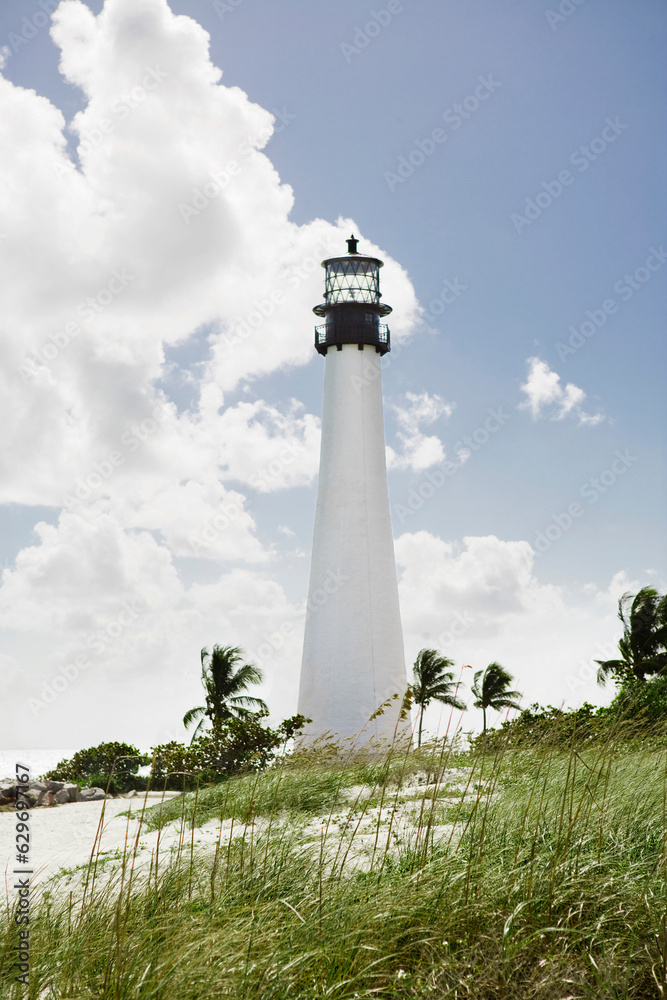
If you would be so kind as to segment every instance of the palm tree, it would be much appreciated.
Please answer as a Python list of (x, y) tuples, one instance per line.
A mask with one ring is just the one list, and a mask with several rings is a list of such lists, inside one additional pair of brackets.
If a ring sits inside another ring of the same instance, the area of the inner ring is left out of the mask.
[(508, 689), (513, 679), (512, 675), (497, 662), (493, 662), (483, 671), (477, 671), (474, 675), (474, 682), (471, 689), (475, 697), (474, 706), (483, 710), (483, 730), (486, 731), (486, 711), (488, 707), (498, 710), (505, 707), (519, 709), (520, 705), (513, 699), (522, 698), (521, 692)]
[(443, 656), (439, 655), (437, 650), (429, 649), (422, 649), (418, 654), (413, 667), (414, 682), (411, 686), (414, 703), (420, 708), (418, 735), (418, 746), (421, 746), (423, 718), (424, 712), (431, 701), (435, 700), (463, 711), (467, 707), (455, 697), (456, 690), (452, 691), (455, 686), (453, 672), (446, 669), (453, 666), (453, 661)]
[(599, 684), (604, 684), (610, 675), (620, 682), (634, 678), (644, 682), (646, 675), (657, 674), (667, 670), (667, 595), (661, 596), (653, 587), (644, 587), (634, 597), (628, 592), (619, 599), (618, 616), (623, 624), (623, 635), (618, 644), (621, 655), (619, 659), (595, 661), (599, 666), (597, 678)]
[(183, 716), (183, 723), (187, 729), (196, 719), (200, 719), (192, 737), (192, 742), (199, 734), (207, 717), (214, 726), (224, 720), (233, 718), (242, 719), (257, 711), (269, 711), (263, 699), (242, 694), (250, 684), (259, 684), (263, 679), (262, 671), (254, 665), (242, 663), (242, 650), (238, 647), (214, 645), (211, 654), (205, 647), (201, 651), (202, 683), (206, 692), (206, 704), (191, 709)]

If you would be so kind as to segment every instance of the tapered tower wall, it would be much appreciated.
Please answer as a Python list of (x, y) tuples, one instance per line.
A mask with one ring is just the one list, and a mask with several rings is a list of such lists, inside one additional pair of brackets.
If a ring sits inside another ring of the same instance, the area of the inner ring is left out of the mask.
[[(339, 349), (329, 348), (326, 355), (320, 467), (298, 711), (313, 720), (305, 735), (309, 741), (328, 732), (341, 739), (358, 736), (363, 744), (372, 738), (386, 743), (394, 738), (401, 702), (407, 683), (387, 485), (380, 363), (381, 357), (372, 346), (359, 351), (357, 344), (343, 343)], [(398, 698), (374, 721), (368, 719), (382, 703), (396, 694)]]

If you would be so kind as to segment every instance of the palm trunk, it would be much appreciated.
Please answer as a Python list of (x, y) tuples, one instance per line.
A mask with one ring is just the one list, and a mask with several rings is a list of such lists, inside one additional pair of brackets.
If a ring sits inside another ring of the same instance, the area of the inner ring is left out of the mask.
[(483, 707), (483, 731), (485, 732), (487, 727), (486, 724), (486, 707)]
[(422, 704), (420, 711), (419, 721), (418, 736), (418, 747), (422, 746), (421, 745), (422, 737), (422, 727), (423, 721), (424, 707)]

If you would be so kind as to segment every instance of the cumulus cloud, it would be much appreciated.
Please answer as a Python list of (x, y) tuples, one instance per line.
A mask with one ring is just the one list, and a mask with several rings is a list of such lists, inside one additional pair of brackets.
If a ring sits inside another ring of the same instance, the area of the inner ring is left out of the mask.
[(293, 486), (311, 484), (318, 471), (320, 437), (319, 420), (312, 415), (303, 412), (304, 405), (292, 399), (288, 412), (281, 412), (262, 401), (242, 403), (225, 411), (219, 423), (221, 465), (224, 477), (249, 485), (260, 492), (268, 492)]
[[(294, 198), (263, 151), (274, 129), (274, 114), (252, 103), (238, 87), (224, 86), (208, 55), (208, 35), (192, 18), (173, 15), (164, 0), (108, 0), (97, 18), (80, 0), (66, 0), (54, 14), (52, 36), (61, 49), (61, 73), (85, 93), (86, 105), (69, 124), (47, 99), (0, 78), (6, 143), (0, 167), (6, 236), (0, 254), (8, 294), (3, 305), (4, 383), (0, 408), (7, 441), (3, 500), (58, 505), (66, 470), (75, 477), (93, 467), (106, 448), (115, 447), (118, 422), (142, 422), (163, 399), (156, 386), (165, 369), (165, 348), (186, 342), (198, 331), (207, 330), (207, 355), (197, 373), (203, 404), (208, 386), (227, 388), (312, 359), (312, 340), (303, 334), (303, 319), (321, 296), (321, 258), (333, 250), (339, 251), (355, 220), (315, 221), (299, 227), (288, 219)], [(210, 461), (202, 442), (215, 432), (195, 406), (195, 414), (171, 413), (169, 434), (160, 438), (188, 464), (202, 467)], [(394, 337), (410, 334), (419, 309), (407, 273), (373, 244), (361, 241), (365, 251), (385, 257), (384, 287), (395, 308)], [(78, 140), (76, 160), (71, 160), (65, 139), (68, 128)], [(150, 464), (159, 445), (157, 436), (144, 447), (144, 461)], [(257, 436), (257, 420), (247, 425), (249, 439)], [(209, 410), (210, 419), (216, 427), (220, 414)], [(193, 416), (201, 418), (193, 440)], [(241, 441), (243, 419), (236, 430)]]
[[(540, 583), (535, 574), (534, 553), (528, 541), (505, 541), (494, 536), (466, 537), (460, 545), (424, 531), (400, 535), (395, 544), (407, 662), (409, 667), (421, 647), (436, 648), (454, 660), (458, 672), (465, 663), (479, 671), (496, 659), (515, 676), (515, 687), (525, 694), (524, 706), (532, 702), (575, 705), (611, 697), (611, 690), (603, 693), (597, 685), (595, 659), (612, 657), (621, 631), (616, 612), (619, 595), (639, 585), (619, 571), (604, 588), (591, 583), (575, 587)], [(465, 730), (480, 723), (472, 709), (461, 718)], [(468, 700), (472, 671), (462, 671), (463, 699)], [(429, 724), (433, 731), (439, 726), (440, 708), (430, 711)]]
[[(97, 592), (91, 610), (81, 605), (81, 620), (71, 617), (72, 602), (63, 601), (61, 607), (38, 622), (46, 631), (22, 633), (20, 644), (0, 661), (0, 696), (4, 703), (20, 694), (22, 711), (8, 715), (2, 732), (9, 745), (17, 746), (33, 730), (46, 745), (62, 746), (64, 719), (79, 745), (94, 745), (102, 739), (122, 739), (147, 745), (185, 737), (181, 716), (188, 706), (201, 703), (199, 650), (229, 636), (264, 671), (265, 679), (261, 694), (267, 697), (277, 720), (294, 713), (305, 607), (290, 601), (279, 584), (253, 570), (235, 566), (212, 582), (172, 586), (174, 577), (158, 575), (150, 590), (150, 571), (168, 567), (168, 552), (157, 558), (143, 537), (144, 551), (138, 561), (147, 574), (133, 580), (131, 590), (120, 586)], [(37, 594), (28, 594), (21, 610), (27, 614), (34, 610)], [(165, 598), (152, 600), (160, 584), (168, 589)], [(60, 629), (52, 619), (61, 613)]]
[[(402, 581), (406, 596), (401, 606), (413, 619), (421, 613), (430, 614), (433, 608), (446, 608), (454, 604), (457, 609), (465, 607), (468, 612), (498, 615), (523, 610), (522, 599), (532, 574), (533, 554), (531, 547), (527, 541), (503, 541), (494, 536), (464, 538), (462, 547), (454, 542), (446, 541), (425, 531), (401, 535), (396, 542), (397, 563), (405, 568)], [(423, 583), (427, 578), (431, 581), (428, 602), (424, 604)], [(418, 594), (418, 604), (412, 607), (411, 602), (413, 594)]]
[(563, 387), (560, 383), (560, 376), (549, 368), (548, 364), (536, 357), (528, 359), (529, 370), (526, 382), (521, 385), (521, 390), (527, 397), (520, 405), (520, 409), (528, 409), (535, 420), (547, 412), (552, 420), (561, 420), (570, 415), (576, 417), (581, 425), (596, 425), (605, 419), (602, 413), (592, 414), (587, 413), (581, 408), (585, 398), (584, 390), (569, 382)]
[(63, 511), (57, 526), (40, 522), (34, 527), (39, 544), (21, 549), (13, 569), (4, 569), (0, 597), (0, 623), (5, 627), (43, 631), (54, 630), (66, 633), (94, 629), (117, 615), (123, 601), (137, 601), (144, 609), (170, 607), (179, 597), (182, 589), (167, 548), (158, 544), (148, 531), (125, 533), (113, 517), (104, 514), (93, 520), (72, 512)]
[(442, 417), (449, 418), (456, 404), (448, 403), (436, 394), (430, 395), (427, 391), (420, 394), (408, 392), (404, 396), (405, 404), (394, 404), (393, 409), (396, 421), (401, 429), (397, 433), (397, 437), (401, 444), (401, 451), (397, 452), (390, 447), (387, 448), (388, 468), (393, 469), (409, 469), (416, 472), (423, 471), (444, 461), (445, 453), (441, 440), (435, 435), (425, 435), (421, 429), (424, 425), (429, 425)]

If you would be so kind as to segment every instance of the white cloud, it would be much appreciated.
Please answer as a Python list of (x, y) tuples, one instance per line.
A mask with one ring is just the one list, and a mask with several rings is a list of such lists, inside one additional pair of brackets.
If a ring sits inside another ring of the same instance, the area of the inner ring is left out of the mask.
[[(121, 739), (148, 747), (158, 742), (187, 738), (181, 719), (186, 708), (201, 703), (199, 649), (217, 642), (241, 645), (246, 657), (262, 666), (266, 680), (259, 693), (268, 700), (276, 721), (296, 711), (296, 697), (305, 608), (291, 603), (278, 583), (251, 569), (233, 568), (210, 583), (198, 583), (169, 592), (168, 599), (151, 604), (127, 597), (116, 607), (112, 587), (107, 604), (95, 601), (96, 615), (81, 607), (86, 619), (76, 620), (70, 615), (61, 616), (59, 628), (54, 618), (37, 623), (52, 628), (41, 635), (31, 628), (26, 615), (35, 611), (32, 594), (24, 607), (26, 614), (14, 657), (6, 653), (0, 663), (0, 699), (15, 701), (19, 690), (21, 711), (7, 715), (2, 735), (10, 747), (23, 743), (62, 746), (64, 729), (79, 746), (94, 745), (105, 739)], [(146, 595), (146, 580), (136, 581), (135, 592)], [(86, 666), (75, 672), (72, 666), (83, 655)], [(74, 606), (74, 596), (69, 603), (63, 598), (62, 608)], [(44, 589), (42, 595), (49, 604), (52, 595)], [(143, 569), (150, 570), (149, 559), (144, 560)], [(126, 608), (136, 615), (131, 621)]]
[(560, 420), (571, 414), (577, 417), (581, 425), (596, 425), (605, 419), (603, 414), (588, 414), (581, 408), (586, 395), (584, 391), (572, 383), (567, 383), (564, 388), (560, 383), (560, 376), (549, 368), (548, 364), (536, 357), (528, 359), (529, 372), (526, 382), (520, 386), (527, 399), (520, 404), (520, 408), (529, 410), (533, 419), (537, 419), (546, 411), (550, 413), (552, 420)]
[(4, 570), (0, 599), (0, 623), (6, 628), (45, 631), (52, 629), (65, 633), (90, 631), (118, 615), (123, 601), (136, 601), (144, 608), (169, 608), (179, 599), (182, 589), (167, 548), (158, 544), (149, 532), (125, 532), (113, 517), (105, 513), (92, 520), (79, 513), (63, 511), (57, 526), (39, 522), (34, 529), (40, 544), (23, 548), (17, 556), (15, 568)]
[(453, 411), (455, 404), (448, 403), (436, 394), (432, 395), (426, 392), (419, 394), (406, 392), (404, 398), (407, 405), (394, 404), (393, 408), (397, 422), (401, 428), (396, 435), (402, 446), (400, 454), (390, 447), (387, 448), (388, 467), (392, 469), (409, 469), (417, 473), (445, 461), (445, 452), (440, 438), (434, 435), (424, 435), (421, 430), (421, 426), (431, 424), (443, 416), (447, 420)]
[[(604, 589), (590, 583), (572, 587), (541, 583), (535, 574), (534, 553), (528, 541), (504, 541), (494, 536), (464, 538), (461, 545), (423, 531), (398, 537), (395, 544), (408, 670), (421, 647), (437, 648), (454, 660), (457, 679), (463, 664), (471, 664), (476, 671), (497, 659), (515, 676), (515, 687), (524, 693), (524, 706), (533, 702), (578, 705), (587, 699), (598, 703), (612, 696), (611, 690), (604, 692), (596, 685), (594, 659), (612, 657), (621, 631), (616, 614), (619, 595), (638, 586), (619, 571)], [(474, 710), (463, 715), (462, 727), (471, 728), (481, 723)], [(429, 712), (430, 727), (437, 728), (440, 708)], [(470, 687), (472, 672), (463, 670), (463, 683)]]
[(182, 483), (154, 482), (134, 498), (129, 497), (116, 505), (118, 515), (125, 527), (141, 527), (160, 532), (169, 550), (174, 556), (254, 563), (266, 562), (270, 554), (255, 536), (255, 524), (251, 515), (245, 508), (247, 498), (235, 491), (226, 490), (216, 479), (200, 477), (196, 482), (192, 480)]
[[(464, 538), (462, 549), (456, 543), (446, 541), (425, 531), (401, 535), (396, 542), (396, 557), (399, 565), (405, 566), (402, 584), (407, 589), (402, 604), (404, 613), (408, 613), (413, 621), (421, 613), (430, 614), (432, 609), (449, 607), (453, 604), (458, 609), (495, 616), (522, 610), (524, 592), (531, 579), (533, 552), (527, 541), (502, 541), (494, 536)], [(430, 578), (429, 593), (425, 603), (420, 582)], [(413, 608), (411, 595), (418, 594), (417, 603)]]
[[(262, 151), (273, 131), (273, 115), (250, 101), (239, 88), (220, 85), (220, 72), (208, 59), (208, 35), (191, 17), (173, 16), (164, 0), (108, 0), (98, 18), (80, 0), (67, 0), (55, 14), (52, 35), (62, 50), (61, 72), (86, 94), (87, 104), (70, 125), (79, 139), (79, 168), (68, 159), (63, 114), (43, 97), (1, 79), (3, 125), (7, 132), (0, 168), (6, 238), (0, 245), (0, 262), (8, 291), (3, 303), (4, 357), (0, 415), (7, 440), (3, 499), (23, 503), (58, 503), (69, 479), (88, 472), (116, 441), (118, 424), (143, 421), (161, 401), (155, 385), (165, 370), (164, 347), (184, 342), (209, 323), (209, 355), (198, 370), (203, 400), (208, 386), (227, 388), (314, 358), (313, 344), (302, 323), (322, 294), (321, 257), (344, 248), (343, 238), (359, 228), (354, 220), (316, 220), (301, 227), (288, 220), (294, 197)], [(412, 332), (419, 309), (407, 273), (378, 247), (361, 239), (363, 249), (386, 258), (382, 289), (395, 308), (394, 338), (400, 340)], [(193, 438), (193, 416), (172, 412), (165, 442), (170, 466), (172, 454), (189, 467), (212, 468), (201, 442), (209, 429), (199, 426)], [(252, 454), (266, 460), (254, 446), (242, 462), (226, 448), (218, 456), (240, 464), (241, 481), (250, 479)], [(302, 483), (312, 476), (310, 456), (285, 473), (280, 487), (288, 486), (293, 472)], [(143, 462), (150, 465), (160, 447), (157, 436), (143, 450)], [(303, 417), (299, 434), (314, 442), (314, 418)], [(185, 221), (182, 206), (198, 206)]]
[(310, 414), (302, 414), (303, 405), (292, 399), (288, 413), (282, 413), (262, 401), (240, 404), (225, 411), (219, 423), (221, 463), (223, 476), (249, 485), (260, 492), (268, 492), (311, 483), (318, 472), (320, 438), (319, 419)]
[(431, 424), (442, 416), (449, 417), (453, 411), (455, 404), (446, 403), (438, 394), (430, 395), (426, 392), (419, 394), (405, 392), (405, 399), (409, 406), (394, 405), (397, 420), (407, 434), (415, 434), (423, 424)]

